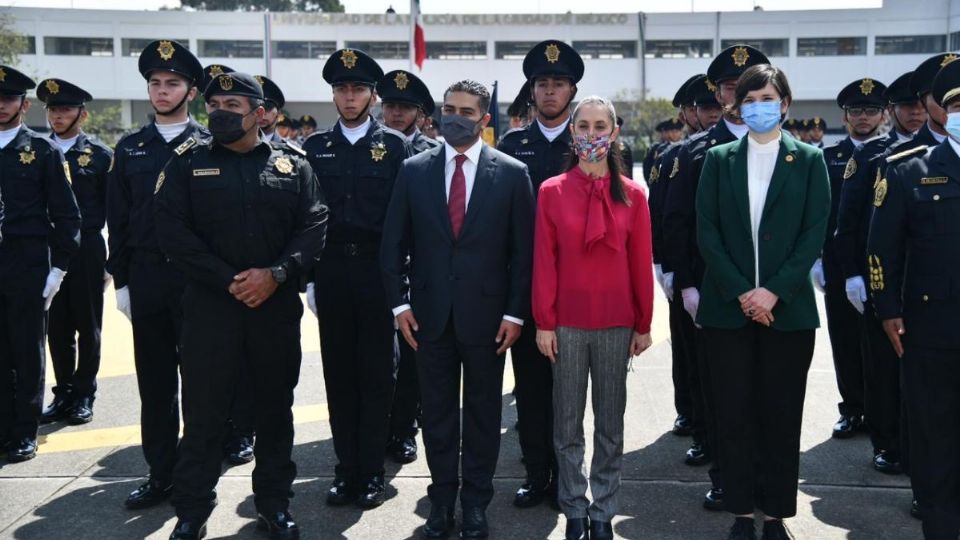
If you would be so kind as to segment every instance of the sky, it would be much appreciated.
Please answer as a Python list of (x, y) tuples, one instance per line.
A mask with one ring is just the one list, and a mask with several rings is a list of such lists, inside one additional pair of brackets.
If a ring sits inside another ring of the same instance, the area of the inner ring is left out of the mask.
[[(882, 0), (770, 0), (672, 0), (668, 2), (661, 0), (607, 0), (603, 2), (586, 3), (582, 0), (484, 0), (480, 2), (451, 2), (447, 0), (421, 0), (421, 12), (426, 13), (521, 13), (610, 12), (618, 13), (644, 11), (648, 12), (705, 11), (719, 11), (752, 10), (755, 4), (767, 10), (802, 9), (831, 9), (876, 8), (881, 6)], [(163, 6), (172, 7), (179, 6), (179, 0), (0, 0), (0, 6), (103, 9), (155, 10)], [(409, 2), (405, 0), (341, 0), (348, 13), (382, 13), (391, 5), (400, 13), (409, 12)]]

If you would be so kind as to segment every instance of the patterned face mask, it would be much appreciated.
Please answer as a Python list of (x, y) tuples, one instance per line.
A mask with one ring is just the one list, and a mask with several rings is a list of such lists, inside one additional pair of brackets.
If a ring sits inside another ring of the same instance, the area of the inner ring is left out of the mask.
[(611, 142), (609, 135), (584, 135), (578, 134), (574, 136), (574, 149), (579, 159), (585, 161), (593, 163), (602, 161), (607, 155), (609, 151)]

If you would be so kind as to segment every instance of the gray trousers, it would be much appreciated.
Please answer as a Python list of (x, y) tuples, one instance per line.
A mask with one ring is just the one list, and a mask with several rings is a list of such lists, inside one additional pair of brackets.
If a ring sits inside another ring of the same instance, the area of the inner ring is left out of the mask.
[[(553, 369), (554, 444), (559, 466), (558, 502), (566, 517), (572, 519), (588, 517), (598, 521), (611, 521), (619, 509), (618, 494), (621, 481), (621, 466), (623, 449), (624, 416), (626, 401), (626, 379), (632, 328), (616, 328), (589, 330), (561, 327), (556, 330), (559, 353)], [(589, 479), (593, 502), (586, 498), (587, 478), (584, 460), (585, 448), (583, 424), (589, 375), (592, 385), (592, 403), (594, 415), (594, 450)]]

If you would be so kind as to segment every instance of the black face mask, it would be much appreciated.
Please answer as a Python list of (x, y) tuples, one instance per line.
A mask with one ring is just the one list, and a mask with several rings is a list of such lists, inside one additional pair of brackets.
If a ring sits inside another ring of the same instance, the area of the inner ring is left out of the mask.
[(209, 113), (209, 118), (208, 127), (215, 141), (221, 144), (230, 144), (242, 139), (249, 129), (243, 129), (243, 119), (254, 112), (242, 114), (219, 109)]

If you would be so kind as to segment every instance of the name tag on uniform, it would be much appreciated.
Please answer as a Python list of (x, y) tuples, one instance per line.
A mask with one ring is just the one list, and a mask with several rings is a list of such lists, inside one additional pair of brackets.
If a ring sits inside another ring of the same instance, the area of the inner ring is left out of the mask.
[(518, 156), (534, 156), (537, 154), (533, 151), (518, 151), (513, 155)]
[(146, 156), (149, 153), (145, 150), (129, 150), (127, 155), (130, 157)]
[(315, 157), (318, 158), (332, 158), (336, 157), (336, 153), (326, 153), (324, 154), (316, 154)]
[(220, 175), (220, 169), (216, 168), (209, 169), (194, 169), (192, 172), (193, 176), (197, 177), (208, 176), (215, 176)]
[(921, 178), (920, 183), (922, 185), (929, 185), (946, 184), (949, 182), (949, 178), (944, 176), (939, 177), (925, 177)]

